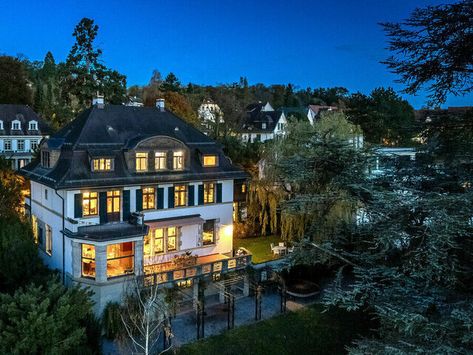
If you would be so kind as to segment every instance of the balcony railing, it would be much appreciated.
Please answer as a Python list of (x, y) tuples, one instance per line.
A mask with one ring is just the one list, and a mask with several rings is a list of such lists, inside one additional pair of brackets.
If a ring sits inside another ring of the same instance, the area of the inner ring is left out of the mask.
[(216, 273), (224, 273), (243, 269), (250, 265), (252, 256), (251, 254), (246, 254), (233, 257), (228, 257), (224, 255), (216, 255), (211, 262), (205, 260), (211, 256), (205, 257), (199, 257), (197, 262), (195, 265), (184, 267), (172, 266), (172, 263), (164, 263), (167, 265), (159, 265), (161, 264), (146, 266), (145, 269), (144, 279), (143, 281), (145, 286), (152, 286), (158, 284), (162, 284), (206, 275), (210, 276)]

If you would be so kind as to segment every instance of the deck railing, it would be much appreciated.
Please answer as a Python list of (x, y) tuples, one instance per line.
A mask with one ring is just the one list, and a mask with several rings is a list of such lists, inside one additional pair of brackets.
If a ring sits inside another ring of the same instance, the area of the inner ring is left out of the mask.
[(232, 271), (244, 269), (251, 264), (251, 254), (242, 255), (223, 259), (207, 263), (197, 264), (192, 266), (177, 268), (171, 270), (167, 270), (162, 272), (150, 273), (142, 275), (144, 286), (152, 286), (158, 284), (163, 284), (192, 278), (202, 276), (224, 273)]

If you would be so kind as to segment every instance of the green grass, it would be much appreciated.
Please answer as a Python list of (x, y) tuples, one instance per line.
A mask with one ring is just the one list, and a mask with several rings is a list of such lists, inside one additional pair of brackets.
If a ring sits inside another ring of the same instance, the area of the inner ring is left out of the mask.
[(359, 314), (349, 313), (338, 310), (322, 313), (323, 308), (318, 304), (295, 312), (291, 312), (257, 323), (239, 328), (184, 346), (178, 350), (178, 354), (212, 355), (249, 354), (253, 355), (280, 354), (341, 354), (346, 353), (345, 347), (359, 336), (368, 334), (369, 324), (366, 317)]
[(240, 247), (242, 247), (250, 251), (253, 255), (252, 260), (256, 264), (276, 259), (277, 257), (273, 256), (270, 246), (271, 242), (276, 245), (281, 241), (279, 236), (271, 235), (273, 236), (265, 236), (250, 238), (242, 238), (234, 239), (234, 248), (237, 249)]

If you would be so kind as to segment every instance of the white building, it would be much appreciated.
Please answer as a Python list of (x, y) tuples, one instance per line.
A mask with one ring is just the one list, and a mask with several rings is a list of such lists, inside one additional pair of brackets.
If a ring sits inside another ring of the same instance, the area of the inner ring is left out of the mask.
[(43, 138), (48, 137), (50, 130), (47, 124), (27, 105), (5, 104), (0, 104), (0, 155), (11, 162), (13, 169), (20, 169), (32, 160), (32, 156)]
[(217, 123), (220, 124), (224, 123), (223, 117), (223, 113), (219, 106), (214, 102), (210, 99), (205, 99), (199, 107), (198, 110), (198, 116), (202, 124), (206, 130), (212, 130)]
[(233, 222), (234, 180), (241, 182), (247, 176), (244, 172), (233, 166), (216, 143), (165, 109), (162, 99), (156, 108), (107, 105), (100, 103), (82, 113), (73, 121), (41, 145), (41, 160), (22, 169), (22, 173), (31, 180), (31, 198), (27, 200), (41, 256), (48, 267), (61, 271), (65, 284), (87, 285), (95, 292), (96, 311), (100, 313), (108, 301), (120, 301), (127, 280), (131, 277), (143, 277), (146, 284), (192, 286), (196, 278), (219, 279), (222, 273), (245, 268), (251, 261), (251, 255), (242, 255), (234, 257), (232, 239)]
[(284, 136), (287, 125), (287, 120), (283, 111), (275, 111), (269, 103), (263, 104), (261, 102), (247, 106), (245, 119), (238, 133), (239, 136), (242, 142), (248, 142), (252, 143), (257, 142), (262, 142)]

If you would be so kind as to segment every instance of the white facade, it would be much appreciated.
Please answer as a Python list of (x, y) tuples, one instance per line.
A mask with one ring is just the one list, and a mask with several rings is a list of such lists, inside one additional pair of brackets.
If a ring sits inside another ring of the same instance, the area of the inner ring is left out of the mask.
[(17, 169), (21, 168), (27, 164), (32, 161), (32, 155), (35, 150), (39, 145), (41, 141), (44, 137), (40, 135), (0, 135), (0, 155), (12, 162), (12, 168)]
[(273, 130), (269, 132), (262, 131), (258, 132), (257, 131), (253, 132), (245, 132), (240, 134), (240, 138), (242, 142), (248, 142), (252, 143), (257, 142), (263, 142), (277, 138), (283, 137), (286, 133), (287, 124), (287, 120), (283, 112), (281, 114)]
[[(109, 245), (133, 241), (135, 246), (134, 265), (133, 274), (142, 275), (145, 267), (172, 262), (174, 257), (187, 253), (199, 257), (219, 255), (231, 256), (233, 248), (233, 180), (216, 181), (222, 185), (221, 202), (198, 205), (198, 197), (196, 192), (192, 206), (168, 208), (168, 188), (172, 184), (159, 184), (155, 188), (164, 188), (164, 209), (143, 210), (144, 224), (153, 225), (150, 221), (161, 220), (169, 220), (179, 231), (176, 251), (162, 253), (152, 257), (143, 255), (143, 237), (120, 238), (104, 241), (86, 240), (62, 234), (63, 229), (75, 234), (81, 227), (100, 225), (99, 213), (91, 217), (75, 217), (74, 195), (98, 190), (93, 189), (71, 190), (55, 190), (37, 182), (31, 182), (31, 197), (28, 201), (42, 259), (49, 268), (64, 272), (66, 283), (77, 283), (91, 287), (95, 293), (96, 310), (100, 313), (108, 301), (120, 301), (128, 275), (110, 278), (103, 274), (99, 276), (99, 252)], [(82, 271), (81, 244), (93, 245), (95, 249), (96, 279), (84, 277)], [(213, 244), (202, 245), (202, 221), (215, 220), (215, 239)], [(111, 189), (130, 190), (130, 211), (136, 211), (136, 191), (143, 186), (112, 187)], [(194, 223), (179, 227), (179, 219), (188, 216), (199, 216)], [(192, 182), (187, 185), (194, 185), (196, 191), (202, 183)], [(110, 222), (104, 226), (118, 224), (123, 222)], [(47, 236), (47, 230), (52, 232)], [(100, 189), (102, 191), (110, 189)]]

